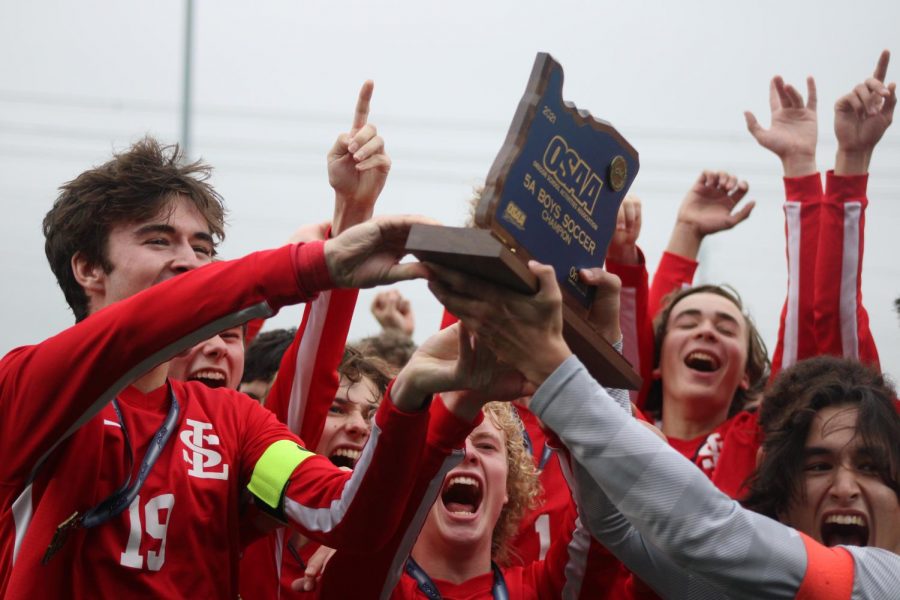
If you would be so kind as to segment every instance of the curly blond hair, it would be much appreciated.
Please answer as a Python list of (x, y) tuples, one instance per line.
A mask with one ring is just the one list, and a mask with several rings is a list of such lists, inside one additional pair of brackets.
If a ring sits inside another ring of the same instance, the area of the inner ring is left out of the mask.
[(508, 472), (506, 488), (508, 499), (499, 516), (492, 533), (492, 559), (500, 565), (508, 564), (510, 557), (509, 541), (517, 534), (520, 521), (528, 510), (536, 507), (541, 490), (537, 470), (533, 458), (526, 448), (523, 433), (523, 425), (512, 403), (490, 402), (484, 406), (485, 417), (505, 434)]

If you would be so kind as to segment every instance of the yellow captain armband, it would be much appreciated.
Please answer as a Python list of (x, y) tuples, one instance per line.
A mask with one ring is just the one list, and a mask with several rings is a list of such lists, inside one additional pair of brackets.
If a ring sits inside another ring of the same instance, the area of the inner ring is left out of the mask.
[(256, 463), (249, 483), (247, 487), (250, 492), (271, 509), (280, 510), (283, 492), (291, 475), (299, 465), (314, 454), (290, 440), (279, 440), (268, 447)]

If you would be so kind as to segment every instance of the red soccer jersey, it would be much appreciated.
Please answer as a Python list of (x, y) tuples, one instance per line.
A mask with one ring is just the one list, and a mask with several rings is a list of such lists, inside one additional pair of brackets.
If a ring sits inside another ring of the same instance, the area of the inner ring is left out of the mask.
[(547, 437), (536, 417), (523, 407), (515, 405), (531, 444), (532, 455), (540, 471), (539, 478), (542, 490), (538, 506), (526, 513), (521, 522), (516, 537), (512, 540), (511, 563), (515, 565), (528, 565), (535, 561), (545, 558), (553, 539), (560, 536), (566, 536), (572, 528), (566, 519), (572, 499), (556, 453), (551, 450)]
[[(272, 309), (307, 298), (330, 284), (321, 243), (258, 253), (241, 260), (213, 264), (174, 278), (99, 311), (81, 323), (36, 346), (14, 350), (0, 362), (0, 514), (0, 597), (13, 598), (80, 596), (234, 597), (237, 593), (238, 522), (248, 479), (259, 477), (259, 486), (283, 481), (264, 470), (274, 467), (286, 480), (283, 498), (284, 514), (312, 538), (344, 548), (371, 548), (385, 542), (397, 523), (415, 473), (403, 468), (405, 457), (419, 455), (428, 414), (403, 415), (385, 401), (376, 417), (375, 442), (352, 475), (335, 468), (328, 460), (297, 449), (298, 440), (273, 415), (240, 393), (188, 383), (169, 382), (181, 408), (173, 433), (131, 507), (97, 527), (76, 530), (47, 565), (39, 564), (57, 526), (73, 513), (93, 507), (119, 487), (129, 474), (122, 427), (108, 401), (117, 396), (138, 463), (169, 407), (165, 387), (145, 395), (124, 385), (194, 342), (254, 316), (270, 314)], [(52, 452), (54, 445), (70, 428), (74, 432)], [(43, 455), (50, 456), (33, 478), (32, 473)], [(272, 456), (284, 450), (295, 462)], [(371, 521), (369, 510), (377, 511), (381, 519)]]
[[(317, 299), (307, 304), (302, 321), (293, 341), (283, 356), (277, 375), (266, 402), (266, 407), (313, 448), (318, 444), (329, 408), (338, 390), (339, 378), (337, 372), (343, 353), (358, 294), (356, 289), (337, 289), (321, 293)], [(297, 548), (291, 541), (294, 532), (280, 528), (246, 548), (241, 559), (241, 597), (248, 600), (280, 597), (289, 598), (315, 597), (315, 593), (293, 592), (290, 587), (291, 582), (303, 575), (306, 561), (320, 545), (311, 541), (301, 548)]]

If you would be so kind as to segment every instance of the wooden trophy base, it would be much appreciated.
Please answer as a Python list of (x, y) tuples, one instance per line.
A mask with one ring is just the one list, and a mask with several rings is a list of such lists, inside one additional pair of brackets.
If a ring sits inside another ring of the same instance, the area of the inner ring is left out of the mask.
[[(417, 224), (412, 226), (405, 248), (421, 261), (439, 264), (524, 293), (535, 293), (538, 289), (537, 279), (528, 269), (524, 262), (485, 229), (447, 227)], [(563, 302), (564, 335), (566, 342), (596, 380), (607, 387), (625, 389), (639, 389), (642, 380), (627, 360), (599, 335), (587, 321), (577, 314)]]

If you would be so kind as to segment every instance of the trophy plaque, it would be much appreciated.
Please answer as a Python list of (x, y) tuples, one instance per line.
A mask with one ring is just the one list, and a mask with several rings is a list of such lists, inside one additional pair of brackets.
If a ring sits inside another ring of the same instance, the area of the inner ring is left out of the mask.
[(538, 54), (526, 89), (502, 147), (489, 172), (483, 193), (475, 211), (475, 228), (457, 228), (422, 225), (413, 225), (405, 248), (419, 259), (449, 267), (525, 293), (537, 292), (537, 280), (526, 266), (529, 258), (554, 266), (563, 296), (564, 336), (569, 346), (598, 381), (609, 387), (637, 389), (642, 381), (628, 362), (596, 332), (588, 319), (594, 289), (579, 282), (578, 270), (602, 265), (615, 228), (617, 211), (639, 168), (638, 152), (609, 124), (562, 100), (563, 69), (547, 52)]

